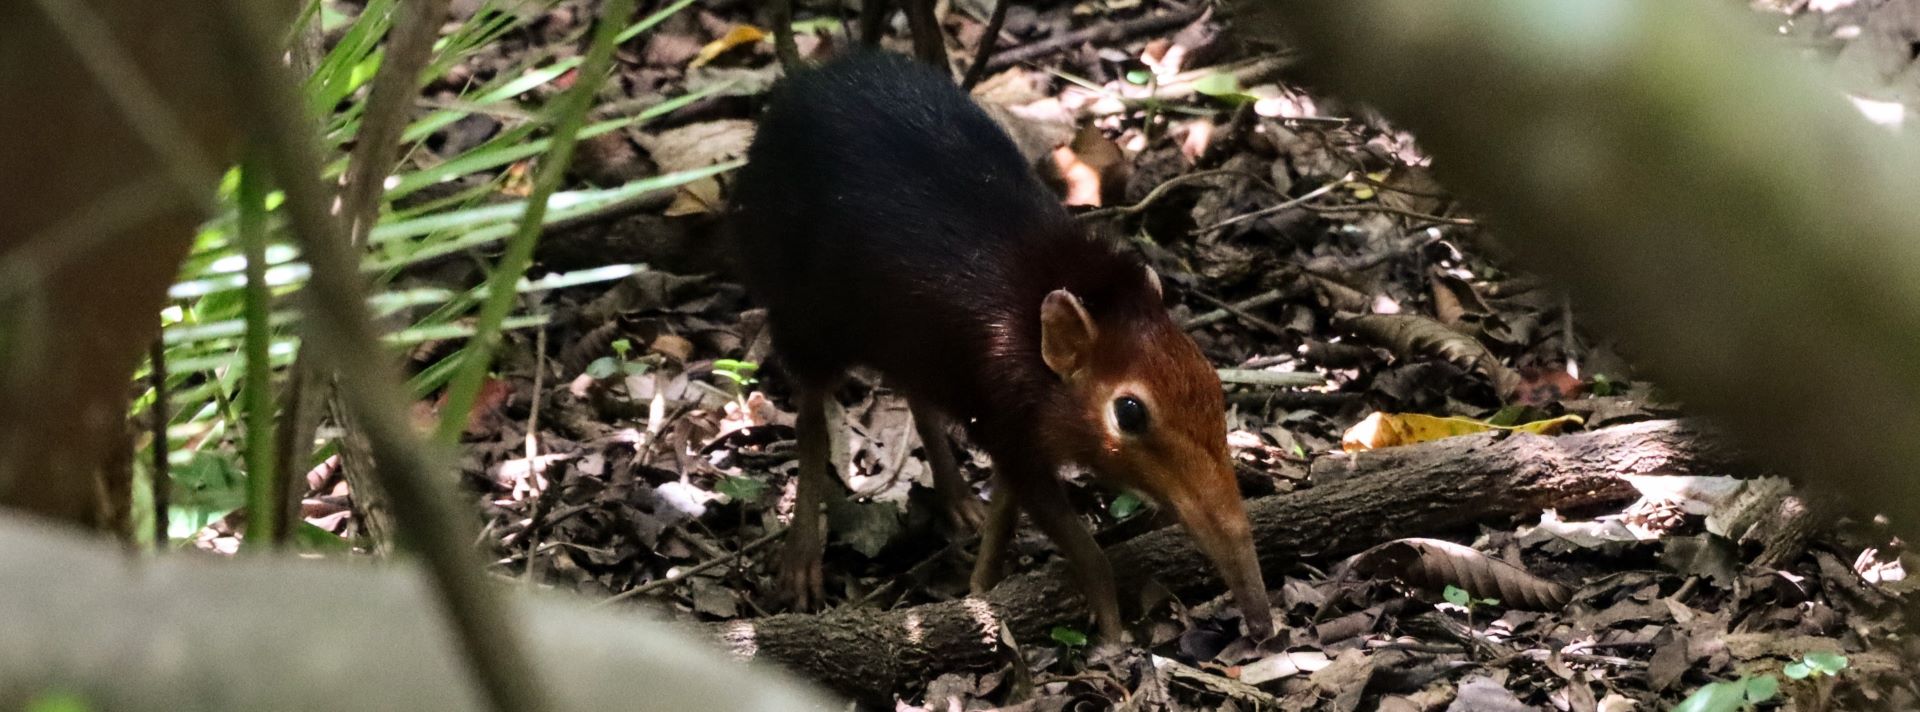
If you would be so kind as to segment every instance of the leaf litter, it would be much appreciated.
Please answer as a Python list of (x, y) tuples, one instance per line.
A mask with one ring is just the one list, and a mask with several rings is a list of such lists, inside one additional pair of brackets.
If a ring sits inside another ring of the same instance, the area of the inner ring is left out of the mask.
[[(1481, 226), (1431, 175), (1415, 140), (1367, 111), (1286, 83), (1284, 51), (1228, 38), (1229, 21), (1204, 12), (1184, 25), (1096, 44), (1080, 43), (994, 73), (976, 94), (1071, 205), (1135, 244), (1169, 284), (1170, 307), (1220, 367), (1322, 375), (1323, 387), (1231, 386), (1230, 443), (1249, 497), (1312, 488), (1316, 463), (1337, 462), (1343, 434), (1369, 417), (1415, 413), (1502, 426), (1552, 420), (1590, 429), (1679, 413), (1553, 290), (1498, 263)], [(1636, 477), (1643, 496), (1612, 511), (1566, 512), (1388, 543), (1346, 559), (1314, 558), (1269, 574), (1283, 635), (1255, 642), (1232, 632), (1228, 601), (1161, 600), (1148, 611), (1137, 648), (1088, 650), (1084, 632), (1067, 625), (1049, 640), (1007, 641), (1020, 655), (998, 669), (941, 671), (914, 689), (896, 690), (900, 709), (972, 709), (1605, 710), (1670, 708), (1691, 696), (1765, 700), (1789, 709), (1920, 707), (1909, 671), (1918, 649), (1903, 640), (1910, 557), (1882, 522), (1781, 516), (1817, 506), (1759, 469), (1719, 478)], [(690, 621), (744, 620), (774, 612), (773, 555), (791, 508), (795, 456), (791, 388), (768, 353), (761, 314), (707, 255), (675, 247), (619, 283), (554, 290), (536, 298), (552, 318), (542, 354), (530, 334), (510, 334), (493, 394), (469, 431), (463, 482), (484, 507), (496, 572), (604, 599), (645, 587), (647, 603)], [(965, 595), (968, 549), (950, 544), (905, 401), (869, 376), (855, 376), (839, 394), (846, 432), (835, 461), (846, 492), (832, 508), (826, 591), (835, 604), (890, 609)], [(724, 85), (725, 91), (584, 147), (581, 181), (625, 181), (739, 158), (750, 138), (755, 106), (778, 74), (769, 45), (740, 4), (715, 2), (677, 15), (621, 50), (616, 96), (648, 100)], [(572, 55), (593, 2), (563, 0), (520, 31), (471, 55), (427, 90), (431, 98), (462, 77), (493, 77), (533, 54)], [(725, 176), (645, 206), (621, 230), (590, 239), (704, 244), (717, 241)], [(1180, 9), (1148, 1), (1015, 4), (1003, 32), (1002, 50)], [(301, 513), (309, 525), (349, 538), (359, 534), (335, 460), (311, 471)], [(1129, 495), (1076, 485), (1072, 494), (1106, 545), (1143, 530)], [(442, 129), (415, 160), (456, 155), (498, 133), (513, 117), (477, 114)], [(553, 270), (571, 254), (593, 253), (589, 238), (563, 233), (542, 242), (541, 264)], [(947, 28), (977, 44), (985, 11), (957, 2)], [(1015, 566), (1027, 569), (1052, 556), (1045, 539), (1023, 526)], [(414, 278), (460, 288), (478, 271), (448, 264)], [(803, 52), (822, 57), (843, 40), (830, 29), (804, 32)], [(203, 531), (201, 546), (223, 550), (240, 524), (228, 518)], [(960, 465), (982, 491), (990, 463), (969, 445)], [(424, 367), (453, 346), (428, 344), (412, 355)], [(555, 91), (543, 86), (524, 99), (530, 113)]]

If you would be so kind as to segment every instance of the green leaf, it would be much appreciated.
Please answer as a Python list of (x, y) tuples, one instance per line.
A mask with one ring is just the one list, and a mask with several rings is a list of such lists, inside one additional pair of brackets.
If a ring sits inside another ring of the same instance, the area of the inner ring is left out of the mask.
[(615, 38), (615, 45), (624, 43), (668, 18), (679, 11), (691, 5), (694, 0), (680, 0), (658, 10), (644, 18), (623, 29)]
[(588, 364), (585, 370), (586, 375), (597, 380), (603, 380), (615, 374), (619, 369), (620, 363), (613, 357), (607, 356), (596, 359)]
[(1597, 397), (1606, 397), (1616, 395), (1617, 386), (1611, 379), (1602, 374), (1595, 374), (1592, 379), (1591, 393)]
[(1130, 492), (1124, 492), (1115, 498), (1110, 505), (1109, 511), (1117, 520), (1126, 518), (1138, 510), (1142, 503), (1141, 498)]
[(290, 537), (296, 549), (308, 551), (345, 553), (351, 550), (351, 546), (347, 540), (331, 532), (314, 525), (302, 519), (296, 523), (290, 532)]
[(1126, 73), (1125, 77), (1128, 82), (1137, 85), (1146, 85), (1152, 78), (1152, 74), (1145, 70), (1140, 70), (1136, 69)]
[(1500, 426), (1513, 426), (1523, 422), (1522, 418), (1527, 414), (1528, 407), (1523, 405), (1511, 405), (1502, 408), (1492, 416), (1486, 419), (1487, 423)]
[(1463, 589), (1453, 585), (1449, 585), (1444, 588), (1443, 596), (1447, 602), (1463, 607), (1469, 607), (1473, 602), (1469, 593)]
[[(512, 222), (502, 222), (460, 233), (457, 237), (418, 248), (403, 256), (371, 261), (362, 267), (369, 270), (383, 270), (421, 262), (448, 254), (458, 253), (499, 241), (511, 234), (514, 228)], [(745, 161), (732, 161), (712, 166), (642, 179), (613, 190), (622, 192), (629, 200), (649, 191), (668, 189), (743, 166)], [(575, 204), (564, 208), (554, 207), (547, 214), (547, 223), (590, 214), (623, 201), (611, 201), (589, 206)], [(374, 232), (378, 234), (382, 228), (376, 228)]]
[(83, 698), (70, 692), (60, 691), (49, 691), (41, 694), (28, 702), (24, 708), (25, 712), (88, 712), (92, 709)]
[(650, 369), (650, 365), (647, 361), (641, 360), (634, 360), (632, 361), (625, 361), (620, 364), (620, 370), (625, 374), (631, 376), (645, 375)]
[(1776, 696), (1779, 690), (1779, 680), (1771, 675), (1761, 675), (1759, 676), (1745, 679), (1745, 696), (1747, 701), (1752, 704), (1756, 704), (1767, 701)]
[(729, 476), (718, 481), (715, 486), (715, 491), (728, 497), (732, 500), (737, 502), (750, 503), (759, 501), (768, 489), (768, 485), (763, 481), (752, 478), (736, 476)]
[(631, 340), (622, 338), (623, 339), (617, 339), (611, 343), (611, 347), (620, 358), (626, 358), (632, 348)]
[(744, 375), (755, 374), (760, 366), (756, 362), (730, 359), (717, 359), (712, 366), (717, 370), (721, 370)]
[(1075, 629), (1063, 626), (1054, 626), (1050, 632), (1050, 636), (1054, 641), (1071, 648), (1077, 648), (1087, 645), (1088, 641), (1086, 634)]
[(1848, 659), (1843, 655), (1831, 652), (1812, 652), (1805, 656), (1806, 663), (1814, 669), (1829, 675), (1836, 675), (1848, 666)]
[(1746, 690), (1744, 685), (1731, 682), (1715, 682), (1702, 687), (1672, 709), (1672, 712), (1736, 712), (1744, 706)]
[(1783, 669), (1783, 674), (1791, 679), (1798, 680), (1802, 680), (1812, 675), (1814, 671), (1810, 665), (1804, 662), (1797, 661), (1786, 665)]
[(1221, 97), (1236, 96), (1242, 93), (1237, 78), (1230, 74), (1222, 73), (1213, 73), (1200, 78), (1194, 82), (1193, 87), (1196, 92), (1208, 96)]

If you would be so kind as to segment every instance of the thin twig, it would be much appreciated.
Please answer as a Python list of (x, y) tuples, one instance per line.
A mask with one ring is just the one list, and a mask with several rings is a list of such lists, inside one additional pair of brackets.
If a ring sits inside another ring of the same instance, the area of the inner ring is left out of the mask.
[(531, 462), (538, 454), (538, 445), (537, 436), (545, 366), (546, 366), (547, 329), (544, 323), (536, 333), (536, 360), (530, 397), (531, 401), (524, 444), (526, 458)]
[(1145, 16), (1121, 22), (1107, 22), (1054, 36), (1047, 39), (1012, 48), (991, 58), (986, 71), (998, 71), (1017, 64), (1041, 58), (1085, 43), (1113, 43), (1136, 36), (1157, 33), (1187, 24), (1201, 16), (1203, 9), (1190, 9), (1185, 11)]
[(1480, 224), (1475, 220), (1467, 218), (1453, 218), (1433, 215), (1373, 204), (1358, 204), (1334, 206), (1304, 204), (1297, 207), (1318, 213), (1365, 212), (1383, 213), (1442, 224), (1465, 226), (1476, 226)]
[(690, 577), (726, 564), (758, 549), (775, 540), (785, 533), (785, 528), (777, 528), (746, 544), (738, 550), (725, 555), (711, 559), (689, 568), (683, 569), (672, 575), (627, 590), (598, 602), (594, 606), (602, 606), (643, 595), (673, 585)]
[(961, 85), (964, 90), (971, 90), (986, 74), (987, 64), (995, 49), (1007, 15), (1011, 0), (996, 0), (980, 42), (974, 59), (964, 75)]
[(859, 599), (847, 605), (852, 608), (864, 607), (895, 588), (903, 580), (912, 580), (918, 578), (918, 574), (935, 563), (975, 545), (980, 539), (979, 534), (975, 533), (950, 541), (946, 546), (916, 563), (900, 575), (892, 577), (882, 585), (876, 587)]
[[(1223, 74), (1232, 76), (1240, 86), (1252, 86), (1266, 82), (1300, 60), (1296, 54), (1283, 53), (1260, 56), (1220, 65), (1184, 71), (1170, 78), (1156, 83), (1151, 91), (1143, 95), (1118, 97), (1118, 104), (1104, 102), (1089, 109), (1092, 114), (1105, 115), (1146, 107), (1152, 107), (1188, 99), (1198, 94), (1199, 82), (1206, 77)], [(1345, 119), (1334, 119), (1337, 124)]]
[(771, 22), (774, 35), (775, 54), (782, 70), (789, 75), (802, 67), (793, 28), (793, 0), (772, 0), (771, 5), (772, 15)]
[(557, 100), (552, 119), (553, 125), (548, 153), (542, 158), (523, 214), (487, 284), (488, 290), (475, 318), (474, 333), (457, 357), (461, 359), (445, 392), (445, 404), (435, 436), (443, 444), (457, 444), (502, 336), (501, 326), (513, 306), (517, 283), (530, 267), (551, 197), (564, 179), (588, 111), (600, 86), (611, 70), (615, 36), (632, 13), (635, 0), (608, 0), (574, 85)]
[[(339, 198), (348, 244), (360, 246), (379, 219), (387, 177), (395, 168), (412, 104), (417, 99), (421, 72), (430, 60), (441, 22), (448, 14), (449, 0), (428, 0), (400, 4), (395, 13), (385, 54), (371, 82), (361, 124)], [(284, 408), (276, 435), (278, 470), (284, 491), (282, 512), (296, 505), (290, 479), (305, 470), (303, 459), (310, 454), (323, 400), (331, 402), (334, 379), (317, 368), (302, 341), (280, 400)], [(341, 468), (356, 496), (356, 504), (376, 551), (393, 543), (385, 540), (383, 495), (371, 470), (376, 464), (366, 457), (343, 457)], [(277, 527), (275, 537), (284, 537), (288, 526)], [(348, 441), (362, 437), (356, 432), (346, 435)], [(351, 418), (336, 412), (343, 424)]]
[(398, 4), (383, 58), (372, 82), (341, 197), (342, 213), (348, 221), (348, 239), (351, 244), (361, 245), (377, 220), (387, 174), (392, 171), (399, 154), (400, 139), (409, 119), (408, 110), (419, 93), (420, 75), (431, 56), (438, 29), (448, 13), (450, 0), (416, 0)]
[(170, 526), (169, 517), (171, 483), (167, 426), (169, 421), (169, 395), (164, 342), (163, 337), (155, 336), (149, 347), (149, 381), (155, 398), (150, 409), (152, 448), (151, 494), (154, 510), (155, 528), (154, 532), (156, 548), (162, 551), (169, 549)]
[[(1237, 309), (1241, 312), (1266, 306), (1282, 299), (1285, 295), (1281, 290), (1273, 289), (1231, 304), (1231, 309)], [(1236, 316), (1236, 312), (1224, 307), (1186, 319), (1181, 325), (1185, 329), (1193, 329), (1209, 325)]]
[(916, 57), (939, 70), (943, 76), (951, 78), (952, 72), (945, 45), (944, 34), (935, 12), (935, 0), (900, 0), (907, 15), (910, 36)]
[(1363, 182), (1380, 190), (1394, 192), (1412, 196), (1440, 199), (1451, 199), (1451, 196), (1441, 192), (1432, 192), (1418, 191), (1394, 185), (1367, 175), (1363, 175), (1355, 179), (1359, 182)]
[(1269, 191), (1278, 192), (1267, 179), (1252, 172), (1236, 169), (1211, 169), (1189, 173), (1166, 180), (1156, 186), (1139, 201), (1131, 205), (1102, 208), (1081, 213), (1078, 218), (1082, 220), (1091, 220), (1120, 215), (1130, 215), (1140, 213), (1167, 194), (1173, 188), (1205, 178), (1210, 178), (1225, 175), (1236, 175), (1258, 181)]
[(1329, 182), (1303, 195), (1279, 204), (1227, 219), (1207, 227), (1195, 230), (1193, 234), (1204, 234), (1246, 221), (1298, 207), (1303, 207), (1305, 203), (1326, 194), (1351, 181), (1355, 174), (1350, 172), (1339, 178)]
[(1324, 375), (1308, 372), (1286, 372), (1244, 369), (1217, 369), (1216, 373), (1223, 384), (1274, 387), (1316, 387), (1325, 385), (1326, 381)]
[(1218, 309), (1225, 311), (1242, 322), (1268, 332), (1273, 335), (1285, 338), (1290, 336), (1285, 329), (1276, 324), (1254, 315), (1245, 309), (1197, 290), (1190, 290), (1194, 296)]
[(860, 3), (858, 22), (859, 26), (859, 46), (870, 49), (877, 47), (892, 7), (891, 0), (867, 0)]
[(462, 653), (489, 707), (498, 712), (543, 712), (551, 707), (527, 655), (519, 619), (511, 614), (499, 588), (489, 581), (466, 533), (472, 530), (471, 512), (457, 504), (445, 451), (422, 442), (409, 421), (397, 367), (378, 339), (366, 306), (357, 253), (346, 242), (330, 210), (331, 197), (319, 179), (322, 174), (314, 128), (295, 89), (297, 82), (273, 58), (276, 52), (267, 46), (263, 5), (239, 0), (217, 3), (216, 25), (208, 35), (223, 56), (219, 63), (239, 114), (248, 117), (253, 140), (284, 191), (289, 225), (313, 272), (306, 288), (303, 328), (319, 356), (338, 373), (341, 392), (381, 465), (376, 471), (396, 505), (393, 511), (404, 543), (419, 552)]
[(544, 468), (539, 468), (538, 425), (543, 393), (543, 377), (546, 366), (547, 330), (544, 324), (536, 333), (534, 377), (530, 397), (531, 401), (524, 439), (524, 459), (527, 464), (528, 481), (535, 491), (531, 494), (532, 510), (524, 535), (527, 540), (527, 564), (523, 579), (529, 583), (533, 582), (536, 568), (535, 556), (539, 547), (542, 521), (551, 504), (549, 493), (557, 493), (561, 488), (557, 479), (546, 479)]
[(317, 367), (310, 352), (302, 345), (297, 352), (287, 375), (287, 382), (281, 394), (280, 417), (276, 423), (275, 444), (276, 461), (274, 471), (278, 472), (283, 496), (280, 506), (285, 514), (279, 520), (284, 526), (272, 533), (276, 541), (285, 541), (290, 534), (306, 473), (320, 421), (321, 397), (328, 387)]

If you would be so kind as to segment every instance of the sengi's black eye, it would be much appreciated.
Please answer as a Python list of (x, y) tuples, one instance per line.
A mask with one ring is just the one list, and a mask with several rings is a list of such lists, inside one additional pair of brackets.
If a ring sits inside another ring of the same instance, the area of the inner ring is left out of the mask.
[(1140, 400), (1132, 396), (1122, 396), (1114, 400), (1111, 405), (1116, 425), (1125, 433), (1137, 435), (1143, 433), (1148, 427), (1149, 417), (1146, 405)]

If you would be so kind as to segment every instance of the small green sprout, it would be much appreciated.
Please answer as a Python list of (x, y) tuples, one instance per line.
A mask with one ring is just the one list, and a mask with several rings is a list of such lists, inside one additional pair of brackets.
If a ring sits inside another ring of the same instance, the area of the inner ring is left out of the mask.
[(1611, 379), (1603, 374), (1595, 374), (1592, 379), (1592, 385), (1590, 391), (1595, 397), (1604, 397), (1616, 395), (1619, 390), (1618, 385)]
[(768, 485), (763, 481), (753, 478), (738, 476), (728, 476), (718, 481), (715, 486), (715, 491), (737, 502), (758, 502), (768, 489)]
[(1066, 626), (1054, 626), (1050, 632), (1050, 636), (1053, 640), (1070, 649), (1076, 649), (1086, 646), (1089, 641), (1085, 633)]
[(1450, 603), (1469, 609), (1483, 605), (1490, 606), (1500, 604), (1499, 598), (1488, 598), (1474, 599), (1469, 592), (1456, 586), (1448, 585), (1443, 592), (1443, 597)]
[(1783, 672), (1789, 679), (1802, 680), (1812, 677), (1836, 676), (1848, 666), (1848, 660), (1844, 655), (1828, 652), (1810, 652), (1802, 660), (1790, 663), (1783, 668)]
[(726, 378), (742, 388), (751, 387), (757, 383), (755, 376), (759, 367), (755, 362), (730, 359), (719, 359), (713, 363), (713, 373)]
[(616, 354), (612, 356), (603, 356), (589, 363), (585, 370), (586, 375), (597, 380), (602, 380), (617, 376), (635, 376), (645, 374), (651, 366), (646, 360), (628, 358), (633, 349), (631, 341), (624, 339), (619, 339), (612, 342), (610, 346)]
[(1138, 496), (1130, 492), (1123, 492), (1112, 501), (1109, 507), (1109, 513), (1117, 519), (1125, 519), (1137, 511), (1143, 503)]

